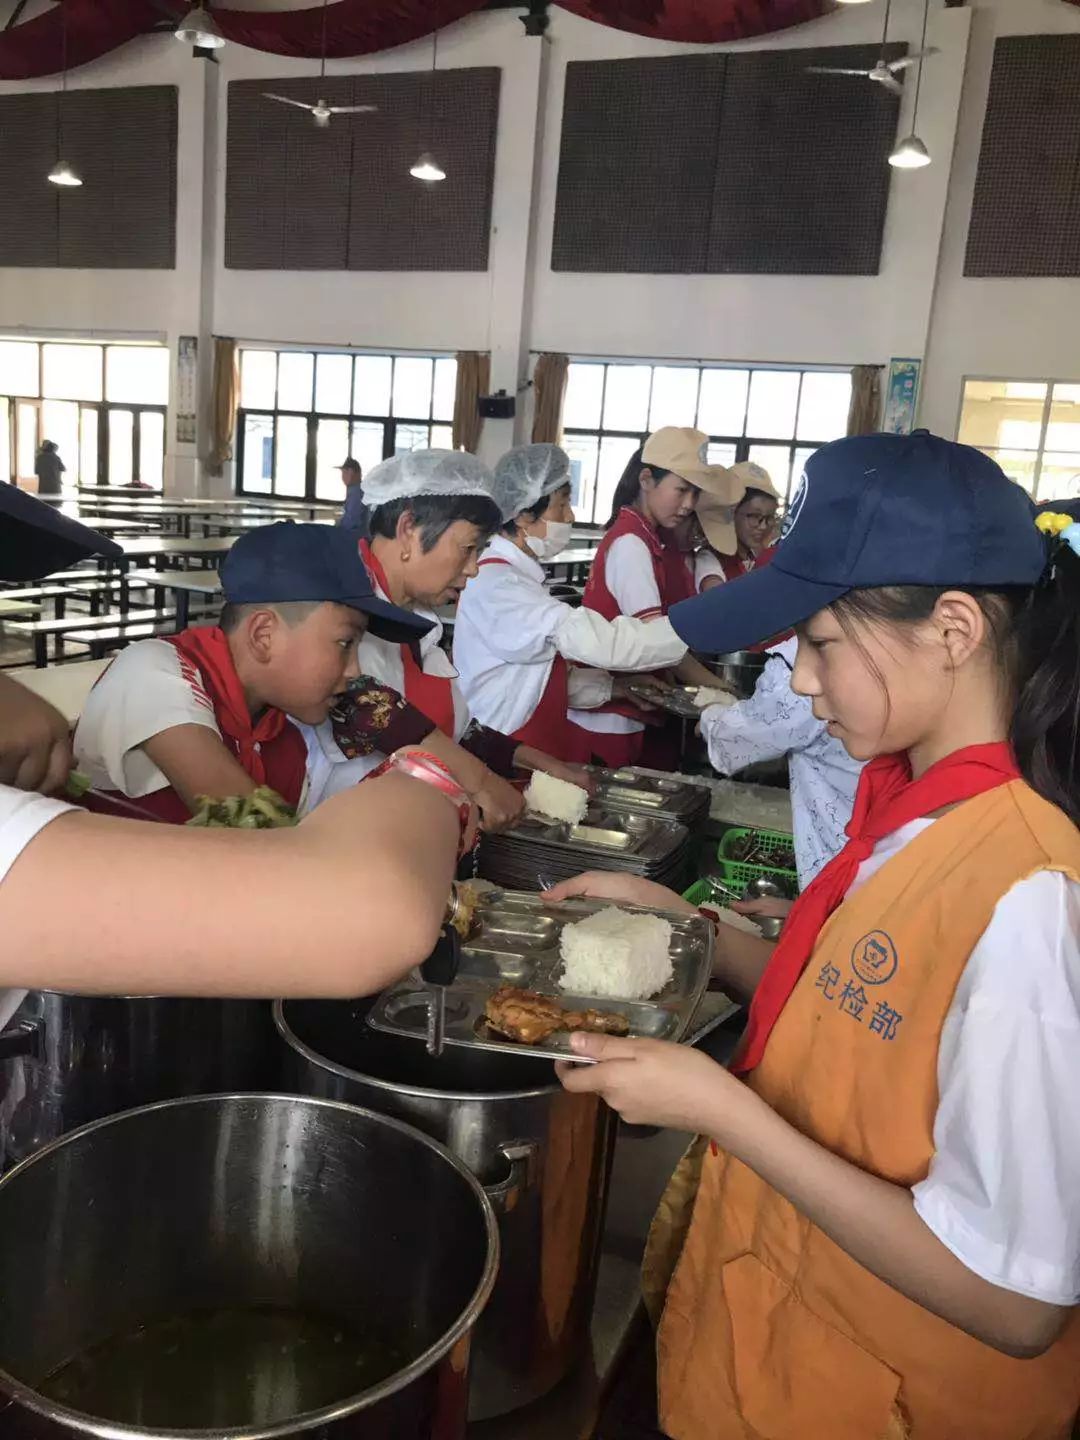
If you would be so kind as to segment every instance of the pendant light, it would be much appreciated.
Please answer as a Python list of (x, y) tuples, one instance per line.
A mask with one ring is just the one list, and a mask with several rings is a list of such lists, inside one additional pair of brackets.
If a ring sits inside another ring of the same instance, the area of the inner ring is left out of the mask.
[(205, 5), (198, 4), (192, 9), (174, 32), (175, 39), (203, 50), (212, 50), (224, 48), (225, 40)]
[[(426, 183), (436, 183), (446, 180), (446, 173), (431, 151), (424, 151), (410, 168), (409, 172), (412, 177)], [(421, 112), (425, 119), (424, 123), (429, 132), (433, 129), (435, 76), (437, 65), (438, 30), (433, 33), (433, 55), (432, 68), (427, 88), (428, 93), (424, 98), (426, 103), (422, 103)]]
[[(920, 58), (917, 71), (911, 133), (899, 142), (889, 157), (889, 164), (896, 169), (914, 169), (923, 168), (931, 164), (931, 156), (925, 144), (917, 135), (917, 120), (924, 60)], [(920, 52), (926, 52), (926, 40), (929, 6), (929, 0), (924, 0), (924, 14)]]
[(58, 186), (70, 188), (82, 186), (83, 180), (73, 166), (62, 157), (63, 143), (63, 109), (66, 92), (67, 62), (67, 7), (61, 4), (61, 86), (57, 99), (56, 144), (57, 160), (48, 175), (48, 181)]

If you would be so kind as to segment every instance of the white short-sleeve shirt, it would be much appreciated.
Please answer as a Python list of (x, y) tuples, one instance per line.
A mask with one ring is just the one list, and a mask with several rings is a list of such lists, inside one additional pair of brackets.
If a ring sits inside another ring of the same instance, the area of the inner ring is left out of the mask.
[[(59, 816), (72, 811), (74, 807), (64, 802), (0, 784), (0, 884), (5, 879), (12, 866), (32, 840), (50, 823)], [(0, 1031), (4, 1028), (26, 994), (24, 990), (0, 989)]]
[[(1018, 883), (1002, 897), (965, 966), (944, 1023), (938, 1055), (939, 1100), (934, 1123), (935, 1153), (926, 1179), (912, 1188), (917, 1213), (939, 1240), (971, 1270), (994, 1285), (1049, 1303), (1070, 1306), (1080, 1302), (1080, 1073), (1080, 885), (1059, 873), (1043, 870)], [(910, 823), (882, 841), (860, 867), (853, 891), (934, 821), (925, 819)]]
[(168, 641), (149, 639), (128, 646), (118, 654), (89, 693), (72, 740), (77, 765), (97, 789), (119, 792), (134, 799), (168, 788), (169, 782), (142, 748), (153, 736), (178, 725), (197, 724), (220, 736), (211, 700), (193, 663)]

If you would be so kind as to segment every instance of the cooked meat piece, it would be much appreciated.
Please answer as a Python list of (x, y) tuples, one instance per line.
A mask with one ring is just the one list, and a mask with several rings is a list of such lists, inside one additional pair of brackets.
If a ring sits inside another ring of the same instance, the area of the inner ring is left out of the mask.
[(525, 1044), (537, 1044), (559, 1031), (587, 1031), (620, 1035), (629, 1034), (629, 1024), (625, 1015), (589, 1010), (578, 1012), (567, 1010), (553, 998), (536, 992), (514, 987), (502, 987), (489, 997), (485, 1010), (485, 1019), (491, 1028), (508, 1039)]

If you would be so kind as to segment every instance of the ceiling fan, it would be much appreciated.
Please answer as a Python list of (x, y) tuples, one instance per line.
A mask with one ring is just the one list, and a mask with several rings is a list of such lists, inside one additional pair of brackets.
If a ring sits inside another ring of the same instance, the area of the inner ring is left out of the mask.
[(891, 0), (887, 0), (881, 54), (872, 68), (846, 68), (822, 66), (807, 67), (807, 73), (815, 74), (848, 76), (866, 78), (882, 86), (891, 93), (898, 95), (903, 94), (903, 87), (896, 75), (917, 64), (923, 59), (938, 53), (937, 47), (930, 46), (893, 61), (887, 61), (886, 54)]
[[(276, 102), (306, 110), (312, 115), (316, 128), (327, 128), (333, 115), (377, 112), (378, 107), (373, 105), (330, 105), (322, 97), (318, 98), (314, 104), (269, 92), (262, 92), (263, 96)], [(322, 13), (322, 38), (321, 42), (320, 87), (325, 79), (326, 53), (326, 16), (327, 0), (323, 0)]]

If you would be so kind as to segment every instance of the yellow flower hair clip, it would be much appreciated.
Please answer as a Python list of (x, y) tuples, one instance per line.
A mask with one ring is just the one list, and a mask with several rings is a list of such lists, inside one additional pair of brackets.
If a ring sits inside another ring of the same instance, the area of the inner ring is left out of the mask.
[(1059, 535), (1074, 523), (1072, 516), (1056, 512), (1045, 512), (1036, 517), (1035, 525), (1044, 535)]

